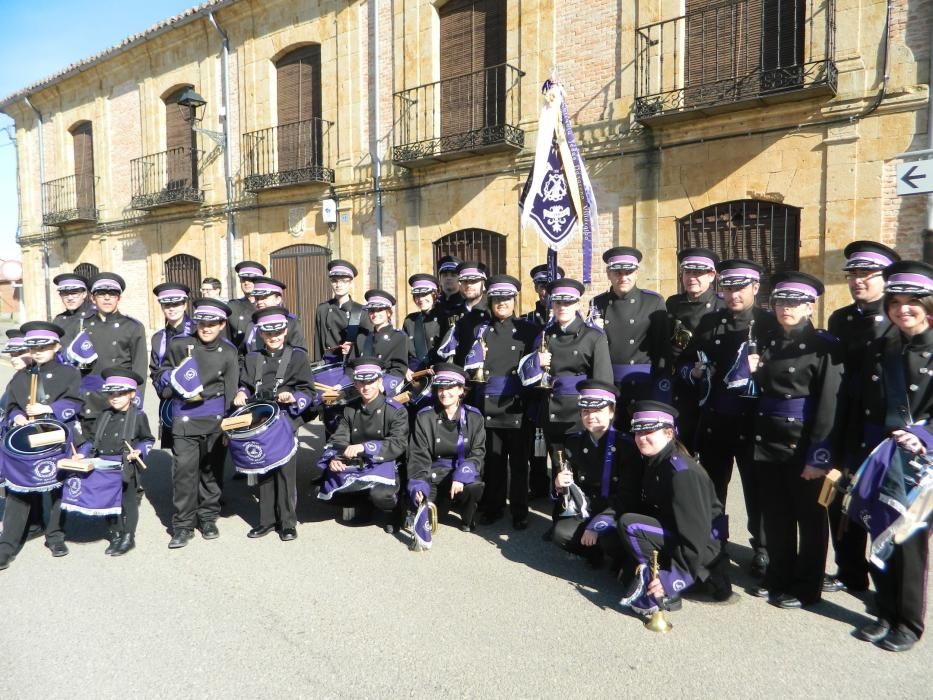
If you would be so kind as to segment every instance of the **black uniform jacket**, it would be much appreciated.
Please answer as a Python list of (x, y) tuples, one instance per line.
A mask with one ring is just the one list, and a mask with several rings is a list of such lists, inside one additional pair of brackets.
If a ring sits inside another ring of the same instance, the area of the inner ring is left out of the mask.
[(55, 316), (53, 322), (59, 325), (65, 332), (61, 340), (61, 344), (63, 349), (68, 347), (72, 340), (78, 335), (81, 325), (81, 320), (85, 321), (96, 313), (96, 308), (92, 303), (90, 295), (84, 301), (78, 308), (73, 311), (65, 310)]
[[(286, 344), (294, 348), (298, 348), (307, 351), (308, 345), (298, 318), (293, 314), (286, 312), (287, 316)], [(244, 335), (242, 344), (238, 347), (240, 353), (244, 354), (260, 350), (265, 345), (259, 331), (251, 321), (246, 328)]]
[(31, 365), (16, 372), (7, 387), (7, 410), (6, 417), (9, 425), (17, 415), (26, 415), (26, 407), (30, 402), (31, 376), (37, 376), (37, 403), (48, 405), (52, 410), (52, 418), (70, 424), (80, 412), (82, 405), (80, 386), (81, 375), (78, 369), (54, 360), (39, 366)]
[(239, 390), (247, 394), (248, 398), (276, 403), (279, 392), (291, 392), (296, 402), (288, 404), (279, 404), (280, 409), (287, 412), (296, 430), (305, 422), (302, 415), (312, 404), (315, 393), (313, 387), (313, 379), (306, 351), (301, 348), (292, 348), (289, 361), (280, 384), (276, 385), (276, 377), (285, 354), (286, 346), (274, 352), (264, 345), (261, 350), (248, 353), (241, 360), (239, 378)]
[(408, 448), (409, 433), (408, 411), (401, 405), (381, 394), (365, 406), (359, 398), (346, 406), (337, 421), (336, 427), (329, 444), (339, 456), (350, 444), (364, 444), (364, 456), (373, 462), (397, 461), (403, 458)]
[(443, 355), (459, 366), (463, 366), (475, 340), (478, 326), (491, 319), (489, 308), (485, 297), (483, 297), (468, 311), (463, 303), (452, 312), (451, 317), (452, 331), (456, 346), (452, 355), (447, 354)]
[[(630, 432), (614, 430), (608, 431), (595, 443), (590, 433), (584, 430), (569, 437), (564, 444), (564, 453), (572, 471), (574, 481), (584, 494), (589, 505), (590, 516), (596, 520), (589, 529), (600, 530), (599, 523), (605, 523), (605, 527), (614, 527), (616, 518), (622, 513), (622, 486), (621, 475), (625, 464), (633, 460), (640, 460), (640, 456), (635, 447)], [(613, 436), (612, 445), (608, 444), (611, 432)]]
[[(466, 484), (480, 481), (484, 466), (486, 434), (482, 415), (472, 406), (462, 406), (464, 422), (462, 429), (464, 460), (458, 461), (458, 436), (461, 432), (459, 415), (452, 420), (448, 419), (443, 408), (436, 403), (421, 410), (416, 416), (410, 442), (408, 461), (409, 493), (413, 500), (416, 492), (421, 491), (426, 497), (429, 493), (429, 484), (439, 484), (453, 470), (453, 479)], [(440, 460), (445, 460), (440, 464), (436, 464)]]
[[(670, 321), (672, 334), (678, 320), (684, 329), (692, 334), (696, 332), (702, 318), (705, 315), (725, 308), (724, 302), (720, 294), (712, 287), (695, 300), (689, 298), (686, 292), (670, 296), (666, 301), (666, 306)], [(676, 365), (682, 350), (672, 345), (673, 360)]]
[(383, 361), (386, 371), (397, 376), (404, 376), (408, 366), (408, 339), (404, 332), (388, 325), (376, 331), (371, 328), (362, 329), (356, 340), (357, 356), (375, 357)]
[(190, 319), (186, 315), (178, 326), (167, 325), (152, 335), (149, 365), (149, 376), (154, 388), (160, 395), (167, 381), (167, 374), (161, 371), (164, 358), (168, 351), (168, 347), (171, 340), (176, 337), (190, 336), (195, 332), (196, 322)]
[(238, 385), (239, 373), (238, 352), (226, 337), (220, 336), (207, 345), (196, 335), (191, 337), (177, 337), (169, 343), (169, 349), (163, 362), (163, 371), (170, 371), (178, 367), (188, 356), (188, 346), (193, 348), (192, 355), (197, 365), (203, 388), (200, 401), (184, 401), (169, 384), (163, 392), (163, 397), (173, 396), (175, 401), (172, 435), (192, 436), (209, 434), (220, 430), (219, 423), (229, 413)]
[(464, 301), (462, 294), (458, 291), (448, 296), (441, 292), (438, 298), (437, 306), (442, 313), (448, 316), (455, 314), (461, 314), (465, 311), (462, 306)]
[[(127, 411), (117, 411), (109, 407), (102, 412), (95, 422), (94, 432), (82, 435), (78, 451), (83, 457), (113, 457), (118, 455), (123, 457), (123, 474), (128, 477), (136, 470), (138, 465), (125, 459), (126, 449), (124, 440), (141, 453), (141, 459), (145, 460), (154, 443), (154, 439), (146, 413), (131, 406)], [(128, 434), (127, 419), (130, 411), (136, 411), (132, 434)], [(102, 423), (105, 415), (107, 423)]]
[(619, 366), (638, 364), (651, 364), (653, 373), (671, 373), (671, 333), (668, 315), (663, 298), (654, 292), (635, 287), (621, 297), (612, 289), (595, 297), (592, 303), (601, 313), (608, 342), (612, 365)]
[[(100, 375), (104, 368), (113, 367), (129, 369), (144, 377), (147, 369), (147, 346), (143, 324), (135, 319), (124, 315), (118, 310), (103, 319), (100, 313), (96, 313), (87, 319), (83, 325), (91, 338), (98, 357), (91, 368), (89, 373)], [(144, 385), (138, 389), (142, 393)]]
[(251, 323), (252, 315), (256, 309), (253, 303), (252, 304), (246, 296), (232, 299), (227, 302), (231, 310), (230, 316), (227, 321), (227, 331), (230, 341), (237, 347), (241, 346), (245, 337), (246, 332)]
[(408, 346), (409, 368), (413, 370), (420, 370), (431, 366), (440, 360), (436, 353), (437, 348), (448, 328), (448, 318), (436, 305), (426, 313), (419, 311), (413, 312), (404, 319), (402, 329), (408, 337)]
[[(371, 325), (368, 315), (361, 304), (350, 299), (342, 305), (338, 305), (336, 299), (332, 298), (327, 301), (319, 304), (315, 312), (313, 360), (318, 361), (324, 357), (325, 351), (346, 341), (354, 342), (359, 329), (371, 329)], [(359, 318), (358, 326), (350, 327), (351, 316), (354, 320)], [(349, 357), (354, 357), (352, 349)], [(328, 354), (335, 354), (333, 350)]]

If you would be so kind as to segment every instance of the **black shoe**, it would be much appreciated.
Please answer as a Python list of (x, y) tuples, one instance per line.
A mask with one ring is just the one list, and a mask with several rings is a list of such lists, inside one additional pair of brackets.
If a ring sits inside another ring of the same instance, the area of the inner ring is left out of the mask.
[(49, 549), (53, 557), (63, 557), (69, 554), (69, 550), (67, 546), (64, 542), (57, 542), (51, 543), (47, 542), (45, 546)]
[(801, 600), (794, 596), (789, 594), (781, 594), (770, 599), (769, 603), (781, 609), (799, 609), (803, 607)]
[(877, 643), (884, 639), (888, 634), (891, 628), (890, 624), (887, 620), (879, 619), (858, 629), (855, 633), (856, 638), (872, 643)]
[(476, 526), (474, 522), (468, 523), (462, 523), (460, 526), (460, 530), (467, 533), (472, 532), (476, 530)]
[(111, 556), (115, 557), (124, 555), (135, 548), (135, 537), (133, 533), (125, 533), (120, 540), (116, 549)]
[(491, 511), (482, 513), (479, 518), (480, 524), (485, 525), (491, 525), (495, 523), (502, 518), (502, 511)]
[(251, 529), (247, 534), (247, 538), (260, 538), (265, 536), (271, 532), (275, 529), (275, 525), (267, 525), (269, 526), (256, 527)]
[(845, 583), (837, 577), (834, 576), (824, 575), (822, 583), (822, 591), (827, 593), (844, 592), (848, 590), (848, 589)]
[(889, 632), (879, 644), (882, 649), (894, 652), (901, 652), (910, 650), (917, 641), (917, 637), (911, 632), (900, 628), (893, 628)]
[(527, 516), (522, 516), (518, 517), (513, 517), (513, 528), (518, 531), (525, 530), (529, 527), (529, 521)]
[(708, 582), (712, 597), (717, 602), (723, 602), (729, 600), (732, 595), (732, 585), (728, 574), (721, 570), (716, 570), (711, 575)]
[(768, 566), (769, 560), (767, 553), (763, 551), (757, 551), (754, 555), (750, 565), (750, 574), (754, 577), (760, 578), (764, 576)]
[(174, 533), (169, 543), (168, 547), (172, 549), (185, 547), (190, 542), (193, 537), (193, 530), (188, 528), (179, 528)]
[(297, 532), (295, 528), (286, 528), (281, 530), (279, 534), (280, 540), (284, 542), (289, 541), (294, 541), (297, 537)]
[(663, 610), (670, 612), (676, 612), (681, 610), (683, 606), (682, 598), (678, 595), (674, 595), (672, 596), (664, 596), (661, 601), (660, 605)]
[(755, 597), (764, 598), (770, 598), (770, 593), (769, 589), (763, 586), (754, 586), (748, 589), (749, 594)]
[(26, 541), (34, 539), (43, 535), (44, 533), (43, 527), (39, 525), (33, 525), (29, 527), (26, 536)]
[(215, 522), (211, 521), (207, 521), (202, 523), (199, 528), (204, 540), (210, 540), (218, 538), (220, 534)]
[(16, 558), (14, 554), (8, 552), (4, 552), (0, 554), (0, 571), (7, 569), (12, 561)]
[(118, 547), (123, 534), (122, 532), (112, 533), (110, 542), (108, 546), (105, 551), (105, 555), (109, 556), (113, 556)]

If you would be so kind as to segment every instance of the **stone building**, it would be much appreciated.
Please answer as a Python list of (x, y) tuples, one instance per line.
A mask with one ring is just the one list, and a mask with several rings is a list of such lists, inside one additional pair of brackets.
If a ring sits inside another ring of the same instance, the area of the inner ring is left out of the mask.
[[(639, 284), (669, 294), (677, 290), (677, 247), (702, 244), (761, 260), (770, 271), (799, 267), (829, 283), (828, 308), (847, 299), (840, 269), (843, 245), (856, 238), (878, 238), (908, 255), (920, 255), (926, 198), (898, 198), (894, 192), (897, 155), (927, 147), (932, 0), (299, 0), (213, 0), (188, 11), (0, 101), (0, 109), (16, 121), (22, 220), (20, 233), (30, 316), (45, 315), (45, 280), (66, 269), (120, 271), (137, 292), (125, 295), (124, 308), (152, 327), (160, 319), (150, 288), (162, 281), (220, 277), (228, 287), (231, 262), (260, 259), (289, 284), (287, 303), (308, 318), (327, 289), (321, 270), (329, 257), (350, 258), (362, 271), (355, 296), (376, 285), (396, 292), (406, 312), (406, 277), (429, 269), (442, 252), (467, 253), (522, 279), (546, 254), (536, 235), (520, 231), (517, 201), (532, 161), (541, 84), (555, 71), (567, 94), (568, 106), (600, 207), (595, 255), (613, 244), (634, 244), (646, 253)], [(579, 243), (571, 243), (559, 259), (570, 275), (582, 271)], [(337, 225), (324, 224), (321, 202), (336, 199)], [(592, 292), (606, 285), (597, 257)]]

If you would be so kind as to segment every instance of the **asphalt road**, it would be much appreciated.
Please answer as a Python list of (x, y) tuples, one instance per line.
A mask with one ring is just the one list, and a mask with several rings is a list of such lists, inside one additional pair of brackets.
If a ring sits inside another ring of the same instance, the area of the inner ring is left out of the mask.
[[(385, 534), (377, 525), (350, 527), (335, 522), (332, 508), (301, 497), (299, 539), (285, 544), (274, 535), (256, 541), (245, 538), (259, 511), (244, 481), (227, 481), (219, 540), (196, 539), (183, 550), (167, 550), (172, 495), (168, 456), (159, 450), (150, 456), (136, 550), (121, 559), (104, 556), (106, 528), (101, 521), (72, 516), (67, 526), (70, 556), (53, 560), (39, 538), (29, 542), (8, 570), (0, 573), (0, 598), (5, 612), (0, 628), (0, 680), (3, 698), (154, 698), (307, 697), (311, 698), (458, 697), (478, 698), (661, 697), (816, 697), (820, 696), (930, 698), (931, 641), (922, 641), (911, 653), (891, 654), (851, 637), (852, 629), (868, 621), (864, 598), (832, 593), (811, 610), (782, 611), (742, 591), (751, 581), (741, 572), (751, 553), (736, 534), (744, 518), (738, 477), (728, 503), (733, 519), (736, 596), (724, 605), (687, 600), (682, 611), (668, 615), (675, 628), (667, 635), (654, 634), (616, 606), (621, 589), (607, 570), (596, 571), (540, 538), (547, 526), (546, 503), (538, 501), (530, 530), (515, 533), (508, 522), (467, 534), (443, 524), (430, 553), (409, 553), (404, 536)], [(321, 447), (318, 426), (303, 436), (300, 465), (313, 459)], [(12, 371), (0, 366), (0, 379), (5, 385)], [(157, 415), (150, 399), (146, 413)]]

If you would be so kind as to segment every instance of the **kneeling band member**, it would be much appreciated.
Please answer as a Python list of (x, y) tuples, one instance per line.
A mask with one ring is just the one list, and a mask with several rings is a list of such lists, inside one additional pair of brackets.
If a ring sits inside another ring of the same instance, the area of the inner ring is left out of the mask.
[[(297, 538), (297, 492), (296, 479), (297, 445), (293, 436), (305, 421), (302, 416), (312, 403), (313, 381), (307, 354), (303, 348), (291, 346), (287, 341), (289, 317), (283, 306), (257, 310), (252, 316), (252, 322), (261, 339), (260, 349), (245, 355), (240, 370), (239, 389), (234, 399), (234, 406), (245, 406), (250, 401), (274, 402), (280, 411), (275, 421), (286, 421), (291, 433), (285, 435), (284, 428), (272, 426), (265, 432), (252, 438), (262, 446), (264, 460), (258, 464), (239, 465), (234, 458), (234, 464), (240, 471), (258, 474), (259, 524), (247, 533), (250, 538), (261, 538), (276, 529), (282, 541), (291, 541)], [(234, 443), (235, 437), (230, 437), (231, 456), (237, 457)], [(244, 447), (244, 458), (250, 458)]]
[[(670, 610), (680, 607), (680, 595), (698, 581), (709, 582), (714, 599), (721, 601), (731, 597), (731, 585), (725, 570), (729, 561), (723, 549), (727, 523), (710, 477), (675, 438), (674, 429), (677, 412), (668, 404), (652, 401), (640, 401), (635, 404), (631, 425), (636, 446), (643, 458), (640, 463), (627, 465), (622, 492), (625, 511), (617, 523), (625, 548), (637, 564), (636, 574), (620, 604), (646, 616), (656, 611), (659, 603)], [(659, 570), (657, 578), (651, 579), (648, 565), (654, 551), (658, 552)]]
[(475, 527), (473, 520), (484, 489), (482, 474), (485, 457), (486, 433), (482, 414), (476, 409), (463, 403), (465, 378), (464, 371), (454, 363), (439, 363), (434, 366), (434, 402), (417, 414), (410, 444), (408, 470), (409, 476), (408, 493), (416, 508), (426, 499), (435, 504), (440, 518), (453, 504), (459, 505), (461, 517), (461, 531), (472, 531)]
[(584, 430), (568, 438), (563, 449), (564, 462), (554, 478), (552, 498), (557, 499), (554, 515), (553, 541), (573, 553), (586, 556), (593, 566), (599, 566), (606, 555), (618, 562), (623, 551), (616, 524), (620, 496), (620, 460), (634, 458), (630, 434), (613, 428), (617, 395), (614, 384), (595, 380), (578, 382), (578, 404)]

